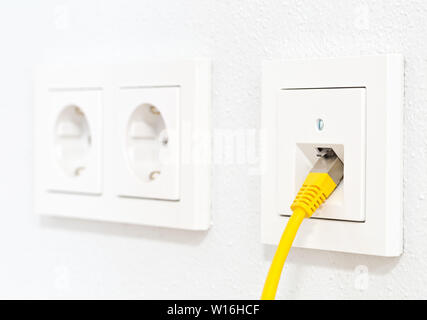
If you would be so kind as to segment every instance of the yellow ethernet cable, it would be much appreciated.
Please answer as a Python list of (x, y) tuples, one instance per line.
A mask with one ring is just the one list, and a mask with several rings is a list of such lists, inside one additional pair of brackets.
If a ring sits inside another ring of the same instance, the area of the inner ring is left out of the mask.
[(293, 213), (282, 236), (267, 277), (264, 287), (261, 300), (274, 300), (275, 298), (282, 271), (289, 252), (298, 230), (301, 224), (305, 218), (310, 218), (325, 200), (329, 197), (339, 184), (343, 178), (343, 172), (344, 166), (342, 162), (331, 148), (318, 148), (318, 160), (304, 182), (291, 207)]

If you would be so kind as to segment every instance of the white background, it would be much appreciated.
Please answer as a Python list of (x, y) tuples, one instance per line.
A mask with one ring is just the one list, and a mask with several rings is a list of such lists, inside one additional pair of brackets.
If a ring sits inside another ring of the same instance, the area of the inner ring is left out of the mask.
[[(222, 0), (82, 1), (38, 1), (17, 0), (0, 2), (0, 149), (0, 298), (258, 298), (275, 248), (260, 245), (259, 210), (260, 181), (254, 162), (240, 159), (238, 145), (227, 144), (222, 155), (214, 149), (213, 204), (214, 226), (207, 234), (105, 223), (37, 217), (32, 213), (32, 140), (33, 66), (40, 62), (119, 61), (158, 57), (211, 57), (213, 61), (213, 126), (216, 131), (231, 129), (250, 133), (259, 128), (261, 63), (262, 59), (367, 55), (379, 53), (403, 53), (406, 58), (406, 83), (404, 145), (405, 254), (401, 258), (391, 259), (297, 249), (292, 250), (279, 291), (278, 298), (427, 298), (427, 199), (427, 158), (425, 138), (427, 131), (427, 21), (427, 2), (423, 0), (342, 1), (330, 0), (256, 0), (226, 1)], [(359, 274), (369, 270), (369, 277)]]

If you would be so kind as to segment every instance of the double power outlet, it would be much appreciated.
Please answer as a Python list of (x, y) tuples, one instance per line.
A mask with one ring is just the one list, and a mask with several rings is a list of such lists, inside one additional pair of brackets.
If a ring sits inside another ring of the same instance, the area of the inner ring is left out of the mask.
[[(36, 165), (36, 209), (41, 214), (56, 215), (199, 230), (208, 229), (210, 220), (209, 179), (210, 140), (200, 141), (199, 136), (209, 140), (210, 78), (210, 62), (202, 60), (171, 62), (148, 62), (130, 65), (88, 66), (44, 66), (39, 68), (37, 75), (35, 124)], [(205, 162), (192, 163), (193, 156), (203, 150)]]
[[(116, 152), (110, 156), (114, 159), (117, 193), (121, 196), (130, 196), (143, 198), (179, 201), (179, 143), (180, 139), (179, 128), (179, 87), (157, 87), (155, 88), (121, 88), (114, 104), (118, 106), (113, 129), (116, 133)], [(49, 89), (51, 121), (46, 127), (52, 136), (52, 144), (48, 151), (51, 164), (48, 173), (48, 189), (53, 192), (62, 192), (96, 194), (102, 194), (103, 133), (108, 126), (104, 125), (103, 112), (103, 91), (95, 88), (65, 89)]]

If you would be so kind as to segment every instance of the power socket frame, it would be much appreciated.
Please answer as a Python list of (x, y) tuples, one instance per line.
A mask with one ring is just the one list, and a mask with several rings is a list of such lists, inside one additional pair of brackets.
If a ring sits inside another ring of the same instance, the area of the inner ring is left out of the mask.
[(398, 54), (362, 57), (277, 61), (266, 61), (263, 65), (262, 94), (262, 118), (261, 122), (262, 138), (261, 219), (261, 238), (263, 244), (276, 245), (279, 241), (280, 237), (289, 218), (280, 215), (277, 209), (277, 152), (276, 148), (277, 134), (276, 114), (278, 106), (278, 94), (284, 89), (307, 89), (366, 88), (367, 98), (366, 112), (367, 116), (366, 175), (366, 221), (362, 223), (354, 222), (311, 219), (304, 222), (294, 243), (296, 247), (390, 257), (402, 255), (403, 249), (403, 219), (402, 136), (404, 69), (403, 57)]
[[(148, 60), (127, 64), (91, 65), (41, 65), (36, 68), (35, 85), (34, 130), (34, 211), (39, 215), (84, 219), (191, 230), (208, 230), (211, 224), (211, 126), (210, 119), (211, 97), (211, 62), (207, 59), (195, 59), (193, 60)], [(118, 151), (116, 124), (116, 108), (120, 105), (119, 96), (120, 88), (132, 86), (145, 87), (180, 87), (180, 93), (180, 178), (180, 197), (178, 201), (160, 200), (143, 198), (121, 197), (116, 187), (115, 175), (117, 170), (114, 156)], [(50, 169), (46, 164), (50, 146), (49, 131), (44, 129), (49, 125), (49, 90), (89, 90), (102, 91), (102, 127), (103, 137), (100, 169), (102, 173), (102, 186), (100, 194), (88, 194), (76, 192), (50, 191), (46, 177)]]

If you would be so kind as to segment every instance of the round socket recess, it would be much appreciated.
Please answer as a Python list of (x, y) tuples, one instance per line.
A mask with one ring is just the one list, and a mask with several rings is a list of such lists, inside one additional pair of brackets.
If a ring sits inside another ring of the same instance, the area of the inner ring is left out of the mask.
[(158, 108), (151, 104), (142, 104), (135, 109), (130, 118), (127, 126), (126, 141), (126, 153), (130, 170), (142, 181), (148, 183), (159, 179), (162, 173), (162, 160), (167, 151), (169, 143), (165, 121), (161, 113)]
[(91, 134), (87, 117), (80, 107), (73, 105), (71, 105), (64, 108), (58, 115), (55, 126), (54, 143), (54, 148), (58, 164), (63, 170), (67, 176), (76, 177), (82, 175), (87, 166), (91, 149)]

